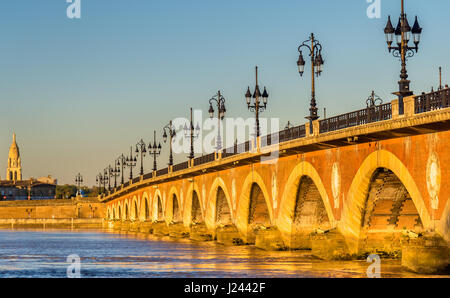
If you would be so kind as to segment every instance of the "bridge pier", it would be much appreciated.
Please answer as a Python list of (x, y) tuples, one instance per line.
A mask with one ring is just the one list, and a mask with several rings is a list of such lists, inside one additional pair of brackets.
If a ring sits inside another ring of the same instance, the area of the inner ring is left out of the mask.
[(183, 223), (172, 223), (174, 224), (169, 224), (168, 227), (169, 236), (175, 238), (185, 238), (189, 237), (189, 232), (186, 228)]
[(133, 232), (139, 232), (140, 222), (138, 221), (130, 221), (130, 223), (128, 231)]
[(169, 230), (167, 225), (166, 222), (162, 221), (157, 221), (159, 222), (153, 223), (152, 228), (153, 226), (153, 234), (159, 236), (168, 236), (169, 234)]
[(256, 232), (255, 241), (255, 246), (261, 249), (269, 251), (273, 251), (286, 250), (287, 248), (282, 239), (280, 231), (276, 228), (272, 227), (265, 230), (260, 230)]
[(303, 232), (298, 232), (288, 237), (287, 244), (288, 248), (292, 250), (311, 250), (311, 235), (314, 231), (305, 231)]
[(216, 237), (217, 243), (230, 246), (235, 245), (241, 245), (245, 244), (240, 234), (237, 229), (234, 225), (226, 225), (228, 226), (221, 227), (216, 230)]
[(214, 240), (212, 235), (209, 231), (204, 223), (200, 224), (191, 225), (189, 231), (190, 239), (196, 241), (210, 241)]
[(130, 231), (131, 222), (128, 220), (124, 220), (126, 221), (122, 221), (120, 230), (123, 231)]
[(324, 260), (345, 260), (353, 258), (350, 254), (346, 241), (343, 235), (336, 229), (332, 229), (324, 233), (316, 233), (311, 235), (311, 246), (312, 254), (317, 257)]
[(450, 274), (450, 250), (447, 242), (439, 235), (430, 233), (421, 237), (412, 239), (410, 238), (404, 241), (402, 249), (402, 266), (409, 270), (419, 273), (426, 274), (432, 274), (441, 273)]
[(138, 228), (139, 232), (144, 233), (152, 234), (153, 231), (152, 222), (149, 221), (139, 222), (139, 226)]
[(396, 232), (392, 231), (392, 232), (387, 231), (385, 232), (372, 232), (368, 231), (361, 233), (359, 244), (358, 252), (360, 255), (371, 254), (378, 254), (383, 257), (392, 257), (396, 258), (401, 256), (402, 246), (402, 238), (404, 238), (403, 233), (397, 230)]

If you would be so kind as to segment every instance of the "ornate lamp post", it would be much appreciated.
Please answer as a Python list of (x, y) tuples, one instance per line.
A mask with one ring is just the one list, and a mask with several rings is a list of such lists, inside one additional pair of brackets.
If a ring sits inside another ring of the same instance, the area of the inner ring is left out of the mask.
[(96, 177), (96, 182), (98, 183), (99, 191), (100, 194), (106, 191), (105, 190), (104, 188), (102, 191), (102, 185), (104, 185), (104, 181), (103, 176), (100, 172)]
[(135, 149), (136, 154), (139, 154), (140, 152), (140, 174), (141, 176), (144, 175), (143, 161), (143, 157), (145, 157), (147, 151), (146, 150), (146, 145), (142, 139), (136, 144), (136, 151)]
[[(406, 68), (406, 63), (407, 59), (413, 57), (418, 51), (422, 29), (419, 25), (417, 15), (412, 29), (409, 25), (408, 20), (404, 10), (404, 0), (401, 0), (401, 13), (397, 27), (394, 29), (389, 15), (388, 21), (384, 31), (389, 52), (393, 54), (393, 56), (401, 59), (401, 65), (402, 67), (400, 75), (399, 87), (399, 91), (392, 94), (398, 95), (399, 101), (399, 113), (404, 114), (404, 105), (403, 100), (404, 98), (413, 94), (410, 90), (410, 81), (408, 80), (408, 76)], [(414, 46), (409, 46), (409, 42), (411, 39), (411, 33), (413, 40)], [(395, 34), (397, 46), (392, 46), (394, 39), (394, 34)]]
[(218, 120), (218, 132), (216, 144), (216, 149), (218, 150), (222, 149), (222, 144), (220, 132), (220, 126), (221, 120), (223, 120), (225, 116), (226, 112), (225, 103), (225, 98), (224, 98), (219, 90), (217, 94), (212, 97), (209, 101), (210, 106), (209, 109), (209, 113), (211, 120), (214, 116), (215, 111), (213, 107), (212, 103), (215, 102), (217, 106)]
[(156, 143), (156, 131), (154, 131), (154, 139), (153, 146), (150, 141), (149, 143), (148, 150), (150, 155), (153, 155), (153, 171), (157, 171), (157, 163), (156, 159), (159, 154), (160, 156), (161, 150), (161, 146), (160, 142), (158, 146)]
[(106, 184), (108, 184), (108, 191), (110, 191), (111, 190), (110, 179), (111, 166), (108, 166), (108, 167), (104, 169), (104, 174), (103, 176), (105, 188), (106, 190)]
[(190, 125), (189, 129), (185, 123), (184, 130), (185, 134), (185, 138), (190, 138), (190, 154), (188, 157), (189, 159), (193, 159), (195, 157), (194, 154), (194, 139), (197, 139), (199, 135), (200, 129), (198, 122), (196, 126), (194, 129), (193, 119), (193, 115), (192, 108), (190, 108)]
[(79, 173), (78, 174), (75, 178), (75, 182), (77, 186), (77, 190), (78, 194), (82, 195), (81, 194), (81, 186), (83, 182), (83, 178), (81, 174)]
[(117, 166), (117, 162), (114, 163), (114, 168), (111, 168), (110, 172), (110, 176), (113, 177), (114, 177), (114, 188), (117, 188), (117, 177), (120, 176), (120, 172), (121, 172), (119, 168)]
[[(245, 95), (246, 101), (248, 108), (251, 112), (255, 112), (256, 124), (256, 137), (260, 136), (259, 113), (264, 111), (265, 110), (267, 106), (267, 102), (269, 95), (265, 86), (262, 94), (261, 94), (258, 83), (258, 68), (256, 65), (256, 83), (255, 90), (253, 94), (253, 97), (252, 95), (250, 91), (250, 87), (248, 87), (248, 89)], [(254, 100), (252, 103), (252, 97)], [(261, 99), (262, 97), (262, 101), (261, 103)]]
[(176, 135), (175, 127), (172, 125), (172, 121), (170, 121), (168, 125), (166, 125), (163, 129), (163, 139), (164, 143), (166, 143), (168, 138), (167, 130), (169, 133), (170, 152), (169, 157), (169, 166), (172, 166), (173, 164), (173, 160), (172, 143), (173, 139)]
[(130, 169), (130, 180), (134, 179), (133, 178), (133, 167), (135, 167), (137, 162), (137, 161), (136, 157), (133, 157), (133, 151), (131, 146), (130, 148), (130, 156), (128, 157), (126, 157), (126, 167), (127, 165)]
[(122, 154), (121, 154), (116, 161), (116, 165), (120, 167), (118, 170), (118, 171), (122, 173), (121, 178), (121, 183), (123, 186), (124, 182), (124, 169), (126, 166), (126, 157)]
[(302, 49), (304, 48), (308, 51), (311, 58), (311, 92), (310, 111), (310, 115), (305, 118), (310, 120), (310, 132), (313, 133), (313, 128), (312, 121), (319, 119), (317, 106), (316, 102), (315, 91), (315, 74), (318, 78), (320, 76), (323, 70), (324, 61), (322, 57), (322, 46), (319, 41), (315, 39), (315, 37), (312, 32), (310, 38), (302, 43), (298, 48), (300, 54), (297, 63), (298, 69), (301, 77), (303, 75), (305, 68), (306, 63), (303, 56)]

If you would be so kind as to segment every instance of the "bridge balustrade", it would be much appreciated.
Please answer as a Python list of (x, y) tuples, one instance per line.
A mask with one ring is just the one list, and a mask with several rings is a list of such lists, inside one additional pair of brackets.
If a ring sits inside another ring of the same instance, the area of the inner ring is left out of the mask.
[(165, 169), (161, 169), (156, 172), (156, 175), (157, 177), (162, 176), (168, 174), (168, 168), (163, 168)]
[(151, 173), (144, 174), (143, 177), (144, 180), (148, 179), (153, 178), (153, 172), (149, 172)]
[(187, 161), (183, 162), (179, 164), (173, 166), (173, 170), (171, 171), (175, 172), (185, 169), (187, 169), (189, 167), (189, 163), (190, 162)]
[(261, 146), (263, 147), (272, 145), (277, 144), (291, 140), (305, 137), (306, 136), (306, 132), (305, 125), (302, 125), (291, 128), (288, 128), (284, 130), (268, 135), (261, 137)]
[(381, 121), (388, 120), (392, 118), (392, 108), (391, 103), (383, 104), (352, 112), (321, 120), (319, 122), (319, 132), (324, 133), (338, 130), (350, 127)]
[(194, 166), (200, 165), (203, 164), (214, 161), (215, 159), (215, 153), (210, 153), (212, 154), (205, 155), (194, 159)]
[(415, 113), (417, 114), (436, 110), (450, 107), (450, 88), (447, 88), (433, 92), (427, 94), (423, 93), (420, 95), (415, 97)]

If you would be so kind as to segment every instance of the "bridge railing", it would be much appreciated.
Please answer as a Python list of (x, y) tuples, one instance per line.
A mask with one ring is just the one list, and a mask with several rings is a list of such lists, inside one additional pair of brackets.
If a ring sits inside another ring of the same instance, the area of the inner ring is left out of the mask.
[(306, 136), (306, 132), (305, 125), (302, 125), (291, 128), (288, 128), (284, 130), (261, 137), (261, 146), (263, 147), (272, 145), (277, 144), (291, 140), (296, 139), (302, 138)]
[(184, 162), (183, 162), (179, 164), (173, 166), (172, 171), (175, 172), (185, 169), (187, 169), (189, 167), (189, 163), (190, 162), (186, 161)]
[(392, 118), (392, 108), (391, 103), (387, 103), (376, 106), (370, 107), (356, 111), (321, 120), (319, 122), (319, 132), (322, 133), (334, 131), (350, 127), (381, 121), (388, 120)]
[(143, 178), (144, 180), (148, 179), (153, 178), (153, 172), (149, 172), (149, 173), (143, 175)]
[(212, 154), (205, 155), (194, 159), (194, 166), (200, 165), (203, 164), (214, 161), (215, 159), (215, 153), (210, 153)]
[(433, 92), (427, 94), (423, 93), (420, 95), (415, 97), (415, 113), (417, 114), (437, 110), (450, 107), (450, 88), (447, 88)]
[(164, 169), (157, 170), (156, 175), (156, 177), (162, 176), (168, 174), (168, 168), (164, 168)]

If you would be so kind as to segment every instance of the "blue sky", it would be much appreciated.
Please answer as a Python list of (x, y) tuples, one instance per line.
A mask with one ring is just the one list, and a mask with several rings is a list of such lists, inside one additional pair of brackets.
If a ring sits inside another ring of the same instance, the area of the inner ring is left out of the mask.
[[(121, 153), (126, 151), (141, 138), (148, 141), (156, 128), (160, 137), (162, 126), (174, 117), (187, 116), (190, 106), (208, 111), (208, 99), (220, 88), (226, 98), (229, 117), (248, 117), (243, 95), (248, 85), (254, 86), (254, 66), (259, 65), (261, 85), (267, 86), (270, 97), (265, 117), (279, 117), (282, 125), (289, 120), (297, 125), (305, 122), (304, 117), (309, 113), (310, 81), (307, 75), (300, 79), (296, 65), (298, 45), (313, 31), (324, 46), (325, 71), (317, 83), (317, 97), (320, 116), (325, 106), (329, 116), (363, 108), (372, 89), (387, 102), (395, 98), (390, 94), (398, 89), (399, 62), (387, 52), (383, 30), (389, 13), (396, 22), (400, 11), (400, 0), (381, 0), (381, 19), (369, 19), (366, 14), (368, 3), (364, 0), (271, 1), (265, 0), (130, 0), (81, 0), (82, 14), (80, 20), (68, 19), (65, 12), (68, 5), (65, 0), (23, 0), (0, 2), (0, 177), (5, 177), (8, 148), (15, 130), (21, 151), (25, 178), (52, 174), (62, 183), (72, 183), (75, 175), (81, 171), (89, 185), (94, 183), (96, 174)], [(412, 25), (414, 15), (418, 14), (421, 25), (424, 29), (419, 53), (408, 62), (412, 90), (418, 93), (438, 84), (437, 68), (442, 64), (445, 81), (450, 70), (448, 61), (450, 28), (450, 2), (446, 0), (406, 0), (406, 9)], [(161, 167), (168, 162), (165, 153), (158, 162)], [(152, 165), (147, 158), (147, 169)]]

